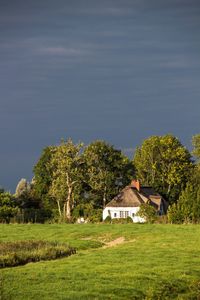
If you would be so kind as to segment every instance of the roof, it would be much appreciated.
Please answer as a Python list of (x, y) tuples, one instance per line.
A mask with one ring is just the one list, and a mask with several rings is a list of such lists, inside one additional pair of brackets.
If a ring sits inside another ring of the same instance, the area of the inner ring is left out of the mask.
[(134, 186), (130, 185), (128, 186), (127, 186), (115, 197), (105, 206), (108, 207), (137, 207), (141, 206), (141, 204), (149, 203), (159, 210), (163, 201), (167, 202), (156, 192), (154, 190), (152, 187), (141, 187), (139, 192)]
[(112, 200), (105, 206), (110, 207), (137, 207), (144, 203), (145, 203), (144, 199), (141, 197), (136, 188), (135, 188), (131, 186), (127, 186)]

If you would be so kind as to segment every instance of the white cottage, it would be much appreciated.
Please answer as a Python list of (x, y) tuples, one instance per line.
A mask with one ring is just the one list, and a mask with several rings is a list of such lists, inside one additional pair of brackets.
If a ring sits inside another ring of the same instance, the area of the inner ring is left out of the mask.
[(112, 200), (108, 203), (103, 211), (103, 219), (104, 221), (108, 215), (111, 219), (118, 218), (124, 218), (131, 217), (134, 223), (144, 223), (145, 219), (136, 215), (139, 210), (141, 205), (147, 203), (155, 207), (160, 215), (164, 214), (167, 209), (167, 202), (157, 193), (156, 193), (152, 187), (140, 187), (139, 181), (133, 180), (130, 185), (126, 187)]

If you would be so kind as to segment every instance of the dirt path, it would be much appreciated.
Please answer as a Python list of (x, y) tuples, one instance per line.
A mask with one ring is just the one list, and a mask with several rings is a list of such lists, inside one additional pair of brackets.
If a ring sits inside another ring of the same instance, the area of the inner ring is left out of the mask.
[(125, 242), (125, 238), (124, 237), (120, 237), (112, 241), (105, 243), (105, 246), (104, 244), (103, 248), (107, 248), (115, 246), (121, 244)]

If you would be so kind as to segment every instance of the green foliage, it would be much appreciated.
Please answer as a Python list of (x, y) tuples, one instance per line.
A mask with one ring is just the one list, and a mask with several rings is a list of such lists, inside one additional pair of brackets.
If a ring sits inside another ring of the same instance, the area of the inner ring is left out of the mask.
[(30, 241), (22, 241), (12, 242), (0, 243), (0, 268), (11, 267), (25, 264), (31, 262), (37, 262), (41, 260), (47, 260), (56, 259), (62, 257), (68, 256), (76, 253), (76, 249), (72, 248), (65, 244), (60, 244), (56, 242), (40, 241), (32, 240)]
[(131, 217), (129, 215), (126, 219), (127, 223), (133, 223), (133, 221)]
[(82, 143), (75, 145), (70, 138), (69, 140), (60, 142), (61, 144), (54, 148), (51, 160), (49, 163), (49, 167), (52, 171), (52, 180), (50, 188), (49, 193), (53, 199), (57, 202), (59, 214), (65, 218), (63, 219), (71, 219), (71, 211), (74, 205), (74, 195), (82, 179), (83, 169), (83, 161), (81, 156), (81, 152), (83, 145)]
[(133, 223), (133, 221), (131, 217), (126, 217), (128, 218), (113, 218), (111, 221), (112, 224), (124, 224)]
[(114, 147), (103, 141), (99, 141), (97, 140), (86, 147), (83, 154), (86, 166), (86, 181), (89, 188), (88, 193), (95, 196), (96, 202), (96, 206), (103, 208), (110, 199), (124, 186), (129, 182), (132, 177), (134, 173), (134, 169), (132, 164), (126, 156), (124, 156), (120, 150), (116, 150)]
[(195, 157), (196, 155), (196, 159), (197, 157), (199, 163), (200, 158), (200, 134), (198, 134), (192, 137), (193, 151), (194, 152), (192, 152)]
[(104, 223), (111, 223), (112, 220), (110, 215), (109, 215), (105, 218)]
[(154, 208), (155, 207), (147, 203), (141, 205), (139, 210), (136, 215), (142, 218), (144, 218), (147, 223), (154, 223), (156, 220), (158, 216), (157, 214), (157, 210)]
[(182, 224), (184, 221), (184, 217), (183, 212), (181, 208), (178, 203), (175, 203), (170, 206), (169, 206), (167, 214), (168, 222), (171, 223), (178, 224)]
[(177, 203), (177, 204), (172, 205), (168, 210), (168, 216), (169, 222), (174, 223), (200, 223), (200, 177), (199, 170), (200, 169), (196, 168), (196, 171), (190, 181), (188, 182), (186, 187), (182, 192)]
[(97, 223), (102, 221), (102, 209), (95, 209), (91, 203), (88, 203), (84, 204), (80, 204), (75, 207), (72, 214), (73, 218), (76, 220), (81, 217), (85, 218), (83, 219), (85, 220), (93, 223)]
[(36, 194), (37, 192), (38, 197), (42, 197), (43, 195), (48, 193), (49, 189), (52, 179), (52, 171), (49, 167), (49, 164), (51, 160), (55, 148), (54, 146), (51, 146), (44, 148), (40, 157), (36, 165), (35, 165), (33, 170), (34, 174), (34, 187)]
[(193, 166), (190, 153), (188, 151), (181, 143), (177, 138), (172, 135), (166, 135), (164, 136), (153, 136), (149, 138), (144, 141), (141, 147), (137, 148), (134, 157), (134, 163), (136, 170), (136, 175), (143, 185), (148, 185), (153, 186), (157, 190), (164, 196), (172, 202), (177, 200), (181, 191), (185, 186)]
[(3, 192), (0, 193), (0, 222), (4, 222), (9, 223), (11, 218), (15, 216), (17, 213), (18, 209), (16, 206), (16, 204), (13, 197), (10, 193), (1, 191)]
[(51, 146), (44, 148), (40, 157), (37, 163), (34, 167), (33, 171), (34, 173), (34, 177), (32, 185), (33, 191), (34, 196), (35, 194), (35, 198), (40, 199), (41, 202), (43, 207), (49, 209), (54, 209), (55, 207), (55, 203), (51, 198), (49, 195), (49, 190), (51, 185), (52, 179), (52, 170), (50, 167), (50, 163), (54, 152), (55, 146)]
[(41, 209), (29, 208), (26, 208), (18, 210), (17, 214), (10, 220), (12, 224), (13, 223), (44, 223), (51, 219), (52, 217), (52, 211), (50, 210), (39, 208)]

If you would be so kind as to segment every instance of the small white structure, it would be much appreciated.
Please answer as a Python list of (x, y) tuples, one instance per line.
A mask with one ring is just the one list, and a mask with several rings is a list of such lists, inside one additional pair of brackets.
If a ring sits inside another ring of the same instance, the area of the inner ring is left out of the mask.
[(124, 218), (131, 217), (134, 223), (144, 223), (145, 221), (145, 219), (138, 216), (137, 215), (138, 210), (139, 212), (140, 207), (112, 207), (106, 206), (104, 210), (103, 211), (103, 220), (105, 220), (108, 215), (109, 217), (110, 215), (111, 219), (118, 218)]
[(154, 191), (152, 187), (140, 187), (139, 181), (133, 180), (131, 184), (123, 189), (113, 200), (108, 203), (103, 211), (103, 219), (104, 221), (108, 215), (111, 219), (118, 218), (124, 218), (131, 217), (134, 223), (144, 223), (145, 219), (136, 215), (139, 210), (141, 205), (147, 203), (153, 206), (157, 209), (158, 214), (161, 215), (165, 213), (167, 209), (167, 203), (159, 194)]

